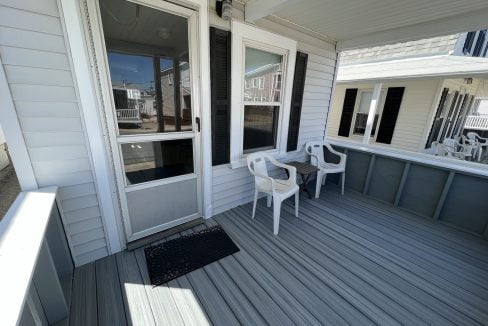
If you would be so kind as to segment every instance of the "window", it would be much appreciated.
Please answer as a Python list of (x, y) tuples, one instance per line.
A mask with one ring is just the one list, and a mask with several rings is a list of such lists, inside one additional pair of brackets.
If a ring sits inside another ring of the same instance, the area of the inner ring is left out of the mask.
[(275, 147), (276, 143), (277, 121), (279, 110), (279, 106), (268, 106), (246, 105), (244, 115), (244, 130), (243, 145), (244, 153), (258, 150), (271, 149)]
[[(369, 110), (373, 93), (372, 91), (363, 91), (361, 93), (359, 102), (355, 117), (355, 120), (353, 128), (353, 134), (364, 135), (366, 128)], [(371, 136), (374, 136), (381, 111), (383, 105), (384, 93), (382, 90), (380, 97), (380, 101), (378, 105), (374, 119), (373, 125), (371, 133)]]
[(279, 96), (275, 97), (272, 91), (263, 96), (264, 82), (265, 78), (271, 78), (278, 71), (282, 71), (283, 59), (283, 55), (278, 54), (246, 46), (245, 51), (245, 66), (244, 81), (251, 79), (257, 81), (258, 88), (249, 91), (245, 97), (249, 98), (252, 97), (253, 101), (244, 101), (244, 126), (243, 149), (244, 153), (258, 150), (275, 148), (276, 144), (276, 135), (279, 111), (281, 105)]
[[(291, 85), (287, 85), (286, 80), (291, 80), (293, 76), (296, 53), (296, 41), (262, 30), (256, 27), (234, 21), (232, 25), (233, 36), (232, 41), (232, 103), (231, 126), (231, 167), (239, 167), (245, 165), (245, 155), (251, 152), (263, 150), (267, 151), (273, 155), (285, 154), (288, 131), (288, 119), (290, 110), (291, 94)], [(246, 83), (251, 83), (252, 87), (248, 89), (245, 87)], [(281, 76), (278, 83), (276, 79), (277, 75)], [(274, 86), (279, 83), (279, 90)]]

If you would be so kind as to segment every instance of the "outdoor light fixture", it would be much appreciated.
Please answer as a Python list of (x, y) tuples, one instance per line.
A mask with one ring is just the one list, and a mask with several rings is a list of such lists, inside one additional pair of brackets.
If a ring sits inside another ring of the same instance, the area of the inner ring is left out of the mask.
[(217, 0), (216, 5), (216, 9), (218, 16), (227, 21), (231, 19), (232, 17), (232, 8), (233, 10), (232, 4), (232, 0)]

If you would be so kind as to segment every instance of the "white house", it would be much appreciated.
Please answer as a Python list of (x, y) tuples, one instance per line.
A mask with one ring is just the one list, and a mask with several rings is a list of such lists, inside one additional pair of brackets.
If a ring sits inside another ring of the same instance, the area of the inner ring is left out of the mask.
[[(287, 256), (305, 260), (298, 264), (285, 262), (297, 271), (278, 273), (256, 269), (258, 258), (245, 267), (260, 274), (250, 274), (237, 265), (185, 286), (209, 284), (208, 299), (198, 301), (183, 290), (176, 294), (166, 285), (155, 289), (154, 295), (140, 277), (147, 277), (147, 270), (117, 268), (104, 262), (136, 261), (133, 251), (125, 251), (126, 247), (154, 239), (168, 230), (204, 219), (209, 223), (253, 199), (254, 180), (246, 165), (247, 154), (263, 150), (282, 162), (309, 160), (304, 151), (304, 143), (337, 135), (340, 112), (348, 82), (366, 91), (373, 84), (363, 79), (362, 65), (336, 72), (340, 52), (485, 29), (488, 21), (488, 3), (483, 0), (404, 1), (236, 0), (190, 0), (172, 1), (150, 0), (0, 0), (0, 119), (23, 192), (0, 225), (0, 316), (2, 324), (52, 324), (67, 317), (71, 307), (72, 324), (95, 324), (107, 316), (123, 318), (147, 316), (153, 324), (168, 324), (192, 314), (176, 309), (200, 302), (208, 309), (226, 309), (227, 302), (233, 303), (239, 323), (293, 324), (273, 301), (258, 301), (271, 291), (280, 304), (293, 303), (284, 311), (305, 316), (305, 323), (411, 323), (447, 320), (442, 314), (430, 311), (426, 300), (420, 310), (408, 295), (400, 294), (407, 307), (425, 314), (419, 319), (399, 305), (394, 319), (389, 314), (394, 300), (359, 294), (369, 281), (357, 281), (352, 287), (334, 278), (349, 275), (336, 270), (334, 276), (313, 266), (326, 260), (312, 259), (291, 249), (282, 256), (267, 257), (262, 262), (285, 261)], [(396, 181), (373, 184), (382, 178), (372, 176), (377, 149), (352, 145), (342, 140), (334, 143), (349, 153), (346, 187), (366, 193), (379, 189), (384, 201), (464, 230), (482, 252), (485, 245), (479, 238), (488, 236), (486, 201), (480, 200), (477, 192), (470, 198), (448, 191), (451, 183), (461, 183), (463, 189), (486, 189), (487, 171), (476, 166), (432, 160), (428, 157), (382, 152), (387, 166), (376, 164)], [(429, 107), (425, 108), (414, 102), (408, 109), (421, 121), (433, 120), (436, 104), (432, 94), (441, 94), (444, 88), (463, 90), (463, 94), (480, 86), (479, 77), (488, 70), (486, 58), (437, 56), (439, 66), (432, 67), (416, 57), (415, 83), (404, 74), (384, 77), (382, 68), (372, 80), (383, 85), (386, 102), (391, 88), (398, 98), (405, 88), (404, 107), (411, 91)], [(461, 294), (459, 303), (465, 316), (439, 303), (461, 323), (469, 317), (481, 324), (488, 320), (485, 301), (466, 307)], [(417, 149), (424, 145), (427, 131), (417, 132), (397, 125), (392, 138), (401, 133), (404, 148)], [(323, 292), (305, 309), (300, 302), (310, 297), (310, 293), (287, 302), (285, 293), (301, 288), (302, 280), (313, 291)], [(248, 83), (260, 88), (260, 81), (275, 81), (269, 92), (246, 97)], [(267, 243), (287, 249), (290, 243), (252, 231), (242, 239), (266, 238)], [(95, 286), (115, 286), (117, 293), (133, 294), (141, 303), (88, 286), (95, 279)], [(426, 170), (437, 181), (424, 188), (420, 177)], [(308, 213), (329, 210), (328, 204), (318, 207), (306, 200)], [(420, 200), (411, 197), (411, 186), (427, 192)], [(260, 254), (261, 242), (246, 240), (254, 249), (246, 252)], [(217, 318), (231, 316), (224, 310), (203, 316)], [(466, 202), (470, 215), (459, 211), (459, 201)], [(284, 287), (272, 277), (290, 277)], [(310, 284), (309, 269), (321, 280)], [(392, 298), (401, 293), (384, 284)], [(252, 288), (256, 278), (267, 290)], [(95, 306), (105, 302), (112, 315)], [(371, 277), (376, 283), (385, 278), (372, 272)], [(455, 62), (456, 72), (441, 70)], [(282, 170), (274, 169), (270, 176), (284, 175)], [(445, 48), (455, 42), (447, 36)], [(71, 287), (73, 267), (78, 267)], [(361, 242), (361, 235), (347, 234)], [(479, 275), (485, 271), (471, 267)], [(231, 296), (223, 300), (219, 293)], [(169, 292), (171, 299), (162, 303)], [(353, 207), (343, 202), (339, 207)], [(319, 317), (307, 312), (311, 308)]]
[[(332, 109), (329, 115), (327, 133), (328, 137), (363, 142), (370, 105), (375, 85), (381, 89), (370, 140), (371, 144), (422, 153), (432, 142), (462, 135), (469, 131), (474, 131), (483, 137), (488, 129), (488, 117), (479, 116), (478, 107), (487, 94), (488, 58), (487, 59), (486, 29), (475, 32), (463, 33), (364, 49), (342, 52)], [(389, 90), (399, 92), (397, 101), (388, 101)], [(390, 113), (384, 115), (385, 110)]]

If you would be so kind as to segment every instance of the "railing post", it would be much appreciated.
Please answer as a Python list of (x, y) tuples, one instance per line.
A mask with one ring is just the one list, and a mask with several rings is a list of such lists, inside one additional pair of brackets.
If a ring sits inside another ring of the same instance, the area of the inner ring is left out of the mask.
[(363, 189), (363, 194), (365, 194), (366, 195), (368, 191), (370, 182), (371, 180), (371, 175), (373, 171), (376, 158), (376, 154), (372, 154), (370, 160), (368, 170)]
[(441, 212), (444, 205), (445, 200), (449, 191), (451, 185), (455, 175), (455, 171), (450, 171), (445, 183), (440, 197), (437, 204), (433, 217), (434, 220), (438, 220)]
[(406, 180), (407, 180), (408, 175), (411, 164), (410, 162), (406, 162), (404, 168), (400, 182), (398, 187), (393, 205), (396, 206), (398, 206), (402, 195)]

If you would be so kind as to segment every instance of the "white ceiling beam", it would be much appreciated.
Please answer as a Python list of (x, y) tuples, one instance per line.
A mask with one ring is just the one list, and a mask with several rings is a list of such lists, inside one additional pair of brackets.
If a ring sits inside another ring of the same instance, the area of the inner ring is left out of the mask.
[(403, 42), (414, 40), (458, 33), (482, 29), (488, 27), (488, 9), (484, 9), (435, 20), (427, 22), (379, 32), (364, 35), (350, 39), (337, 41), (337, 50), (342, 51), (388, 44)]
[(257, 20), (273, 14), (280, 10), (281, 10), (293, 4), (300, 2), (302, 0), (254, 0), (246, 3), (245, 8), (245, 21), (253, 22)]

